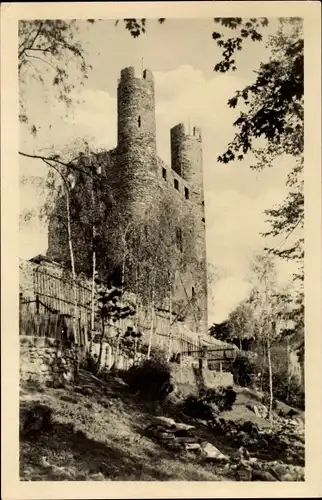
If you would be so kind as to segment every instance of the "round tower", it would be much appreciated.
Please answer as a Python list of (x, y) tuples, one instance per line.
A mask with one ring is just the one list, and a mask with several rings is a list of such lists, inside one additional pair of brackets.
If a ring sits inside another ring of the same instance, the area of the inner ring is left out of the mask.
[(195, 306), (194, 314), (192, 318), (192, 324), (196, 324), (196, 320), (195, 316), (199, 311), (201, 315), (198, 320), (201, 331), (207, 332), (207, 265), (206, 252), (205, 219), (202, 154), (202, 141), (200, 128), (196, 127), (193, 128), (192, 134), (186, 134), (185, 126), (181, 123), (171, 129), (171, 164), (172, 170), (182, 178), (182, 182), (185, 194), (188, 199), (186, 202), (190, 220), (192, 213), (194, 220), (192, 224), (193, 229), (194, 261), (189, 267), (191, 277), (185, 280), (185, 286), (188, 291), (190, 287)]
[(155, 111), (154, 81), (152, 71), (145, 69), (141, 77), (136, 77), (134, 67), (129, 67), (122, 70), (118, 84), (117, 95), (118, 135), (118, 149), (120, 153), (127, 153), (134, 150), (139, 154), (143, 152), (145, 157), (150, 156), (151, 158), (156, 156), (156, 134)]
[(179, 124), (171, 129), (171, 168), (192, 186), (196, 190), (200, 191), (201, 195), (203, 191), (203, 180), (202, 157), (202, 147), (201, 130), (197, 127), (193, 127), (193, 134), (186, 134), (184, 124)]

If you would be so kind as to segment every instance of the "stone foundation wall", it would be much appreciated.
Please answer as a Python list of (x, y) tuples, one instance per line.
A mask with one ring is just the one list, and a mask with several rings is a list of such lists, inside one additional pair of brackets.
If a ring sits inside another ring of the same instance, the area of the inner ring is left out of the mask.
[(173, 381), (182, 395), (194, 394), (198, 394), (199, 390), (203, 388), (208, 389), (215, 388), (220, 386), (227, 387), (233, 385), (233, 375), (229, 372), (209, 370), (204, 363), (200, 366), (199, 360), (191, 357), (184, 357), (181, 361), (181, 363), (171, 363), (171, 372)]
[(74, 364), (72, 351), (62, 348), (62, 345), (54, 339), (44, 337), (20, 336), (20, 381), (37, 381), (41, 383), (48, 381), (59, 385), (67, 381), (72, 381)]

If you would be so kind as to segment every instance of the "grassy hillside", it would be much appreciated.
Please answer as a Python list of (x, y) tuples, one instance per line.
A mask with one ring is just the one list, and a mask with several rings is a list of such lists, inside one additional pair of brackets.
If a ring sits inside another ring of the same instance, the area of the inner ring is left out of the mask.
[[(29, 383), (21, 386), (21, 414), (38, 404), (48, 407), (52, 411), (53, 419), (50, 426), (22, 433), (20, 443), (20, 470), (21, 480), (29, 481), (40, 480), (48, 481), (97, 480), (134, 480), (161, 481), (168, 480), (203, 481), (236, 480), (236, 469), (234, 459), (238, 454), (240, 443), (231, 432), (216, 433), (204, 422), (190, 420), (179, 413), (175, 405), (167, 404), (162, 406), (142, 401), (137, 396), (130, 394), (126, 385), (120, 378), (109, 376), (103, 381), (97, 379), (87, 372), (81, 370), (81, 379), (78, 387), (61, 388), (57, 389), (37, 386)], [(228, 464), (209, 461), (190, 452), (176, 452), (165, 448), (148, 435), (146, 428), (152, 422), (155, 415), (171, 416), (177, 420), (193, 423), (198, 436), (219, 448), (229, 459)], [(229, 423), (253, 420), (262, 429), (269, 427), (267, 420), (257, 418), (246, 406), (257, 398), (250, 392), (240, 390), (232, 411), (223, 413), (221, 417)], [(251, 453), (257, 463), (272, 463), (277, 457), (273, 449), (268, 448), (265, 453)]]

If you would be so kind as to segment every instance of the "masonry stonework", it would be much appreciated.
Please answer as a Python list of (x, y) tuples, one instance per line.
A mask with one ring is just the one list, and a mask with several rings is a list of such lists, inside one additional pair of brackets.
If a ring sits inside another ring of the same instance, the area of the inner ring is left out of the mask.
[[(188, 328), (198, 334), (207, 333), (207, 275), (204, 201), (201, 130), (194, 126), (192, 134), (188, 134), (183, 124), (179, 124), (173, 127), (170, 132), (171, 148), (171, 166), (167, 165), (157, 156), (154, 79), (151, 70), (145, 70), (142, 75), (136, 76), (133, 67), (122, 69), (117, 89), (117, 106), (118, 142), (115, 149), (95, 156), (100, 165), (100, 182), (111, 195), (111, 204), (105, 207), (102, 225), (104, 231), (105, 251), (97, 260), (111, 271), (121, 263), (121, 236), (117, 239), (113, 226), (121, 223), (125, 226), (127, 221), (143, 219), (145, 214), (158, 218), (161, 226), (162, 212), (160, 208), (166, 199), (171, 200), (174, 210), (173, 221), (167, 221), (174, 226), (173, 231), (179, 231), (182, 236), (182, 245), (189, 248), (189, 259), (177, 278), (173, 293), (174, 300), (182, 300), (193, 301), (197, 315), (192, 310), (184, 320)], [(49, 235), (48, 256), (59, 261), (68, 261), (68, 252), (64, 230), (59, 224), (52, 222), (49, 226)], [(84, 225), (89, 216), (90, 211), (86, 208), (85, 195), (83, 205), (79, 208)], [(82, 254), (81, 245), (75, 245), (75, 254)], [(80, 234), (80, 227), (74, 227), (73, 234)], [(178, 223), (180, 213), (180, 227), (175, 227)], [(65, 209), (62, 202), (60, 212)], [(115, 199), (117, 203), (117, 214), (115, 207)]]
[(62, 385), (73, 380), (74, 374), (74, 357), (72, 352), (61, 346), (59, 342), (54, 339), (43, 337), (36, 337), (20, 335), (20, 381), (26, 381), (49, 382), (58, 385)]

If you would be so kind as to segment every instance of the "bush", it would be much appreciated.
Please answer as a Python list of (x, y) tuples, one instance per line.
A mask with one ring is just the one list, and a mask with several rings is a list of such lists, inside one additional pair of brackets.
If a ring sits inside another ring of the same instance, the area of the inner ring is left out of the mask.
[(210, 420), (217, 415), (217, 408), (213, 408), (210, 404), (206, 403), (201, 397), (201, 399), (196, 396), (190, 395), (184, 401), (181, 406), (181, 410), (187, 415), (193, 418), (198, 418), (204, 420)]
[(41, 431), (47, 431), (51, 428), (52, 424), (52, 409), (45, 405), (40, 404), (36, 402), (20, 407), (20, 413), (19, 426), (20, 436), (25, 436), (32, 433), (38, 433)]
[(81, 367), (86, 370), (94, 374), (96, 374), (97, 370), (97, 363), (98, 359), (96, 354), (92, 355), (91, 353), (87, 352), (86, 357), (83, 361)]
[(256, 365), (254, 361), (245, 356), (237, 356), (236, 360), (233, 363), (232, 367), (232, 371), (235, 383), (243, 387), (252, 387), (254, 383), (255, 377), (257, 370)]
[(286, 369), (281, 371), (273, 374), (273, 390), (274, 398), (283, 402), (291, 406), (304, 410), (305, 408), (305, 396), (304, 389), (295, 377), (288, 378), (289, 376)]
[(173, 391), (173, 388), (170, 382), (170, 366), (162, 356), (157, 356), (152, 358), (144, 360), (137, 365), (132, 366), (128, 371), (125, 377), (125, 379), (130, 388), (133, 392), (137, 392), (146, 399), (156, 401), (163, 401), (169, 393)]
[(208, 389), (200, 397), (192, 396), (188, 396), (182, 404), (182, 411), (193, 418), (199, 418), (205, 420), (209, 420), (216, 417), (220, 413), (224, 411), (230, 411), (236, 399), (236, 392), (230, 387), (225, 388), (223, 387), (219, 387), (215, 389)]
[(230, 411), (236, 399), (236, 392), (230, 387), (224, 388), (226, 387), (219, 387), (214, 389), (208, 389), (205, 394), (204, 399), (208, 404), (213, 404), (217, 407), (219, 412), (226, 411)]

